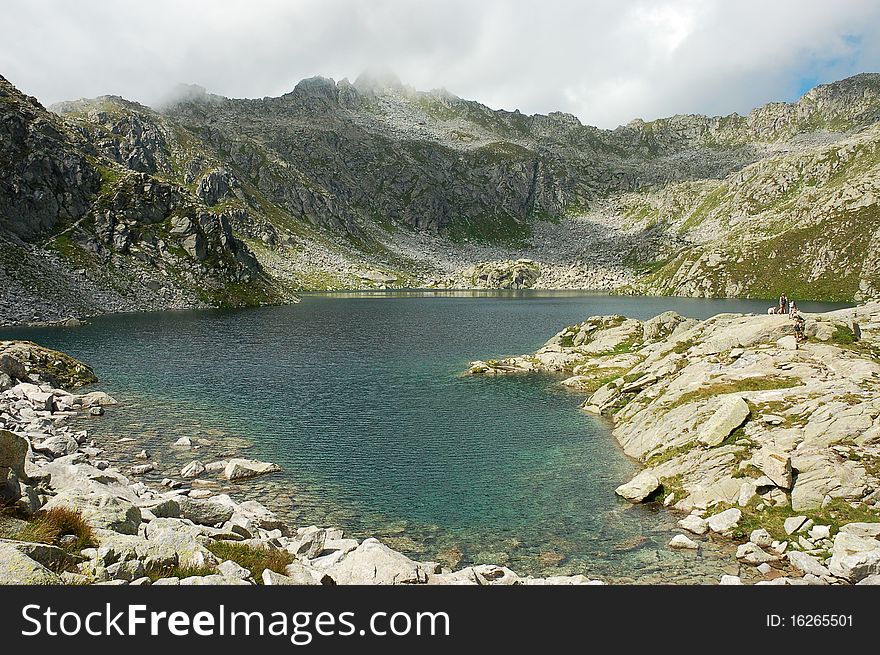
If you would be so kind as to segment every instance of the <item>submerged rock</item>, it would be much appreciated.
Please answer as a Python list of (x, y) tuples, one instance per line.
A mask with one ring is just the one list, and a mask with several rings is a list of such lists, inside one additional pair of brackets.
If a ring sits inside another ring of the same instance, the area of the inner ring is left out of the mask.
[(699, 544), (683, 534), (678, 534), (673, 537), (668, 544), (670, 548), (677, 549), (682, 549), (695, 550), (699, 548)]
[(195, 460), (183, 466), (180, 472), (181, 477), (188, 479), (197, 477), (206, 471), (205, 465), (201, 461)]
[(234, 481), (246, 479), (275, 472), (282, 470), (277, 464), (241, 458), (234, 458), (229, 460), (224, 469), (223, 473), (225, 478), (230, 481)]

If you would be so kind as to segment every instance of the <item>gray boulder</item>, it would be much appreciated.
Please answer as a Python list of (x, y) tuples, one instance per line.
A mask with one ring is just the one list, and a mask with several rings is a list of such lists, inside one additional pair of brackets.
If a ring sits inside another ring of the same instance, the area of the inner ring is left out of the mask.
[(66, 489), (47, 502), (43, 509), (49, 509), (60, 507), (79, 511), (92, 527), (105, 529), (120, 533), (133, 535), (137, 533), (142, 520), (141, 511), (131, 501), (117, 496), (97, 485), (87, 488), (70, 488)]
[(791, 565), (796, 569), (805, 574), (811, 574), (819, 577), (831, 575), (829, 569), (822, 564), (818, 559), (806, 553), (798, 551), (790, 551), (786, 556)]
[(309, 526), (299, 532), (296, 539), (289, 545), (287, 549), (291, 554), (308, 558), (316, 558), (324, 549), (326, 538), (326, 530), (313, 526)]
[(731, 396), (723, 399), (714, 413), (700, 430), (698, 440), (709, 447), (719, 446), (732, 432), (743, 424), (750, 414), (750, 409), (747, 403), (741, 398), (737, 396)]
[(234, 509), (230, 506), (209, 500), (195, 499), (181, 496), (178, 502), (180, 509), (180, 516), (197, 524), (211, 526), (221, 525), (230, 519), (234, 513)]
[(224, 469), (224, 476), (227, 480), (234, 481), (246, 479), (261, 475), (279, 471), (281, 470), (277, 464), (240, 458), (232, 458), (228, 462)]
[(57, 575), (41, 564), (23, 553), (17, 547), (4, 543), (0, 543), (0, 586), (7, 585), (54, 585), (61, 584), (61, 580)]
[(880, 538), (880, 522), (856, 522), (841, 526), (840, 532), (860, 537), (867, 537), (876, 539)]
[(26, 367), (20, 360), (8, 354), (0, 354), (0, 372), (13, 380), (17, 380), (20, 382), (29, 382), (30, 380)]
[(642, 502), (657, 490), (660, 486), (660, 481), (651, 470), (644, 470), (634, 477), (631, 481), (616, 488), (615, 492), (622, 497), (631, 502), (636, 503)]
[(26, 480), (25, 467), (25, 460), (28, 450), (28, 440), (7, 430), (0, 430), (0, 480), (5, 479), (3, 475), (3, 469), (11, 470), (21, 479)]
[(0, 506), (17, 502), (22, 496), (22, 482), (28, 479), (25, 473), (25, 460), (28, 450), (28, 441), (24, 438), (5, 430), (0, 430)]
[(427, 574), (421, 564), (410, 559), (404, 555), (389, 548), (373, 537), (365, 540), (354, 550), (347, 554), (341, 562), (327, 569), (327, 573), (332, 577), (337, 584), (379, 584), (383, 585), (402, 584), (417, 584), (427, 582)]
[(201, 461), (193, 460), (181, 468), (180, 476), (187, 479), (195, 478), (202, 474), (206, 469), (205, 465)]
[(869, 537), (861, 537), (840, 531), (835, 538), (831, 557), (828, 563), (828, 568), (833, 575), (855, 583), (868, 576), (880, 573), (880, 541)]
[(719, 533), (726, 532), (734, 528), (738, 524), (742, 517), (742, 511), (736, 508), (731, 508), (711, 516), (706, 519), (708, 527), (714, 532)]

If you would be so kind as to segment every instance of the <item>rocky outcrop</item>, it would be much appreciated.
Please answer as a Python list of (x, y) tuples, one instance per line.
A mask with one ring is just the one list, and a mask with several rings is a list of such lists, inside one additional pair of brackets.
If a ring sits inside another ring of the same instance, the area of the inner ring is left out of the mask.
[[(613, 433), (627, 454), (645, 463), (643, 471), (616, 491), (630, 502), (656, 500), (679, 511), (693, 512), (678, 525), (697, 535), (713, 532), (735, 536), (742, 518), (765, 526), (739, 553), (739, 560), (755, 566), (776, 561), (785, 553), (803, 553), (818, 560), (835, 578), (856, 582), (875, 573), (874, 559), (880, 527), (880, 369), (880, 303), (870, 303), (855, 308), (805, 316), (808, 341), (787, 347), (794, 323), (788, 316), (723, 314), (698, 322), (667, 314), (643, 323), (617, 316), (595, 317), (560, 332), (533, 355), (471, 364), (471, 375), (500, 375), (541, 371), (569, 375), (562, 384), (588, 395), (582, 408), (614, 421)], [(803, 557), (793, 555), (792, 564), (806, 576), (818, 576)], [(851, 522), (834, 538), (833, 531), (848, 521), (863, 516), (865, 528)], [(868, 543), (840, 535), (864, 532)], [(834, 560), (830, 555), (833, 538), (841, 543)]]
[(65, 121), (20, 92), (0, 76), (0, 143), (5, 156), (0, 161), (0, 322), (40, 322), (107, 312), (211, 305), (249, 305), (280, 298), (247, 246), (232, 232), (232, 214), (207, 208), (206, 202), (221, 192), (222, 181), (212, 177), (198, 196), (183, 182), (171, 182), (155, 164), (156, 153), (167, 146), (167, 141), (145, 123), (119, 117), (128, 127), (99, 142), (76, 121)]
[(0, 585), (35, 585), (62, 584), (61, 578), (50, 570), (12, 545), (0, 542)]
[(520, 289), (532, 287), (541, 274), (540, 265), (533, 261), (524, 259), (514, 261), (503, 261), (482, 263), (467, 270), (464, 275), (469, 281), (468, 286), (472, 288), (507, 289)]
[(807, 148), (795, 147), (754, 163), (720, 180), (700, 185), (673, 185), (659, 192), (621, 198), (622, 211), (638, 211), (640, 215), (632, 227), (650, 222), (682, 237), (683, 243), (653, 258), (655, 271), (644, 276), (630, 287), (633, 291), (660, 294), (717, 297), (764, 297), (785, 292), (796, 299), (861, 300), (877, 298), (880, 290), (876, 264), (880, 255), (880, 128), (876, 124), (837, 140)]
[(90, 367), (64, 353), (44, 348), (31, 342), (23, 341), (0, 341), (0, 375), (6, 376), (5, 386), (0, 379), (0, 391), (3, 391), (17, 383), (47, 384), (66, 389), (75, 389), (98, 381)]

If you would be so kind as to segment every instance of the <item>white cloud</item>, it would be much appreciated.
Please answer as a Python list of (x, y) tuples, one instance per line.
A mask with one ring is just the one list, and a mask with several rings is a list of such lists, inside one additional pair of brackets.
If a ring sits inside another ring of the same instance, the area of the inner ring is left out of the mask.
[(880, 4), (872, 0), (799, 1), (795, 0), (597, 0), (590, 2), (555, 0), (295, 0), (113, 2), (109, 0), (7, 0), (4, 4), (0, 45), (0, 73), (44, 102), (114, 93), (150, 104), (178, 83), (197, 83), (227, 96), (257, 97), (288, 92), (299, 79), (315, 75), (353, 78), (367, 68), (393, 69), (405, 82), (423, 90), (443, 86), (456, 94), (497, 107), (533, 112), (568, 111), (589, 123), (609, 128), (637, 117), (648, 119), (675, 113), (741, 113), (770, 100), (793, 100), (805, 80), (831, 81), (860, 71), (880, 69)]

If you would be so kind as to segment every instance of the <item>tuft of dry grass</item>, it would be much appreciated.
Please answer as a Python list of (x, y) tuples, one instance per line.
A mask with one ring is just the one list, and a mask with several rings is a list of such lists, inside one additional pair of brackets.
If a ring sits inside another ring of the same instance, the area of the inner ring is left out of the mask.
[(95, 545), (96, 540), (92, 529), (78, 511), (71, 509), (58, 507), (47, 510), (40, 510), (21, 530), (17, 538), (20, 540), (62, 546), (62, 538), (69, 535), (75, 537), (75, 541), (72, 545), (66, 546), (65, 550), (76, 552)]
[(277, 573), (284, 574), (287, 566), (294, 561), (293, 556), (285, 550), (275, 549), (264, 549), (234, 542), (218, 541), (208, 545), (208, 549), (220, 560), (231, 560), (250, 571), (258, 585), (262, 580), (262, 573), (266, 568)]

